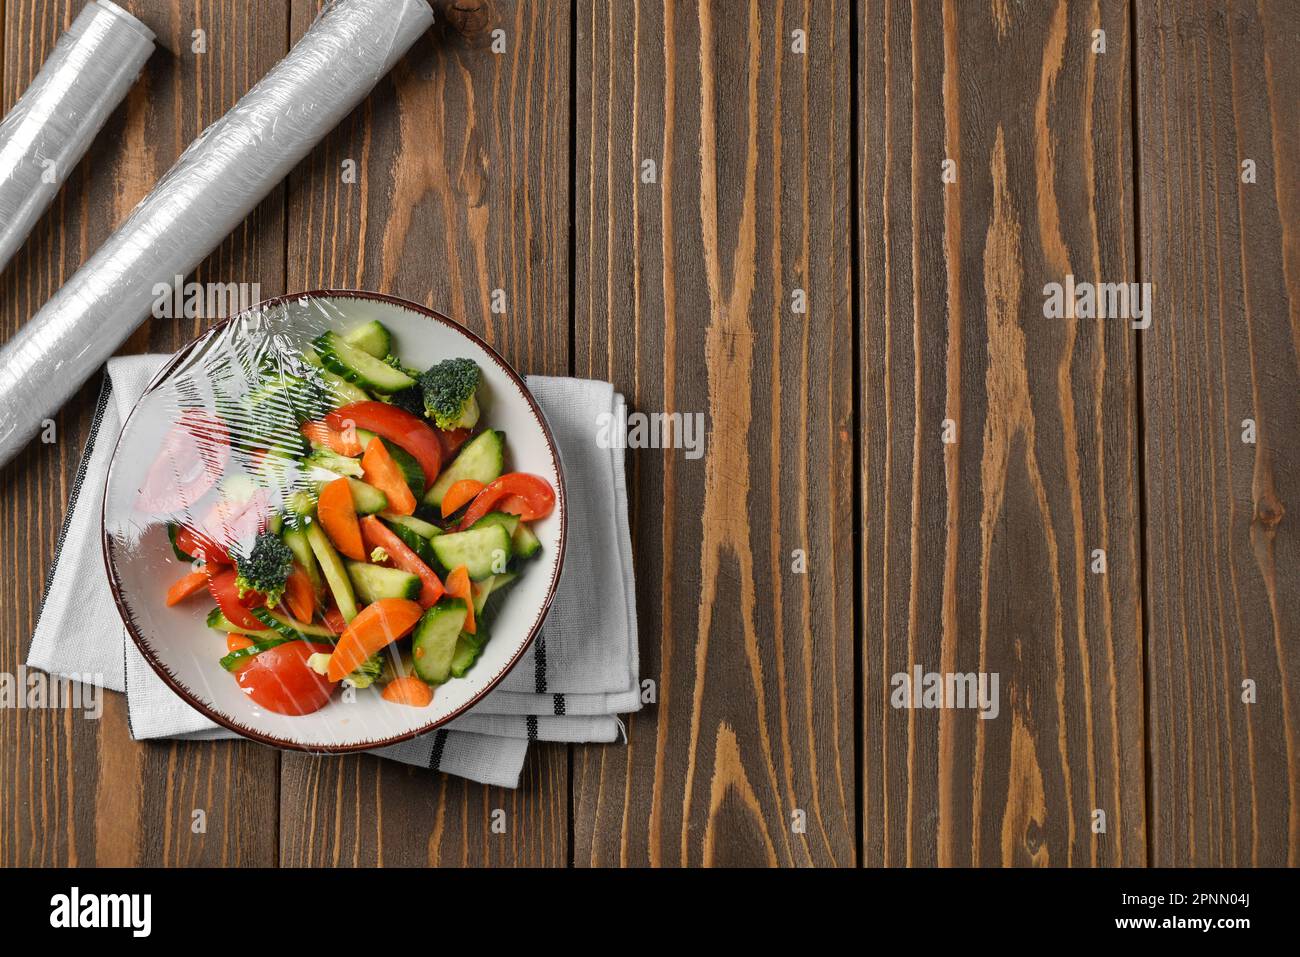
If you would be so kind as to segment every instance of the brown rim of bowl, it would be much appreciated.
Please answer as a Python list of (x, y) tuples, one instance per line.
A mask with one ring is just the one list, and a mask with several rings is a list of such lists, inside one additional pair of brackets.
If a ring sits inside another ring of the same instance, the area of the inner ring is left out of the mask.
[(305, 298), (346, 298), (378, 301), (405, 308), (459, 332), (481, 348), (519, 388), (539, 424), (557, 467), (560, 534), (555, 568), (545, 599), (523, 644), (501, 671), (492, 678), (482, 690), (453, 713), (420, 728), (377, 741), (347, 745), (306, 745), (276, 738), (226, 718), (196, 699), (171, 673), (142, 638), (124, 598), (110, 558), (111, 546), (103, 520), (110, 482), (106, 479), (100, 519), (102, 555), (115, 605), (134, 644), (157, 675), (189, 705), (214, 722), (245, 738), (277, 748), (316, 754), (344, 754), (383, 748), (435, 731), (471, 709), (508, 675), (533, 643), (553, 602), (564, 563), (568, 523), (566, 489), (561, 454), (544, 414), (523, 379), (495, 349), (473, 331), (437, 311), (402, 298), (370, 291), (342, 289), (321, 289), (270, 298), (223, 320), (176, 351), (148, 384), (124, 422), (110, 458), (109, 476), (116, 460), (122, 438), (145, 396), (158, 387), (193, 349), (246, 314)]

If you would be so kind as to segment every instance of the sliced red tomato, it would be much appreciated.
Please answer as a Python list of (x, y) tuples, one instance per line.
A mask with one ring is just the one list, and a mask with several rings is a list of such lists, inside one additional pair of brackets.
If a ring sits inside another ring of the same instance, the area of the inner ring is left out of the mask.
[(472, 430), (467, 428), (448, 430), (435, 429), (437, 435), (442, 446), (443, 456), (443, 461), (449, 461), (472, 434)]
[(232, 564), (231, 550), (240, 547), (250, 547), (258, 534), (265, 529), (272, 511), (269, 493), (264, 489), (257, 489), (248, 500), (240, 502), (224, 498), (218, 500), (208, 513), (193, 526), (181, 525), (176, 531), (176, 545), (182, 551), (213, 564)]
[(545, 517), (553, 510), (555, 503), (555, 492), (547, 480), (536, 475), (515, 472), (503, 475), (486, 486), (472, 501), (460, 523), (459, 527), (462, 531), (493, 510), (499, 510), (503, 504), (509, 504), (511, 511), (525, 521), (532, 521)]
[(207, 562), (211, 564), (231, 564), (231, 559), (224, 547), (218, 545), (206, 536), (184, 525), (179, 525), (176, 530), (174, 542), (177, 548), (192, 558)]
[(236, 583), (236, 571), (231, 567), (209, 568), (208, 588), (226, 618), (237, 627), (253, 630), (260, 630), (266, 627), (263, 623), (249, 613), (248, 609), (264, 602), (264, 598), (255, 592), (247, 592), (242, 600), (239, 595)]
[(315, 644), (304, 641), (292, 641), (271, 648), (254, 656), (236, 672), (236, 678), (243, 692), (258, 705), (270, 711), (291, 716), (302, 715), (317, 711), (327, 703), (336, 685), (308, 666), (308, 659), (314, 653), (331, 653), (332, 647), (326, 644)]
[(363, 449), (354, 429), (338, 430), (322, 421), (314, 421), (303, 424), (300, 431), (310, 442), (327, 448), (341, 455), (352, 457), (360, 455)]
[(377, 547), (382, 548), (390, 557), (392, 565), (421, 578), (422, 588), (419, 603), (422, 608), (432, 607), (442, 596), (445, 587), (435, 572), (391, 530), (372, 515), (360, 519), (360, 527), (367, 554)]
[(332, 606), (323, 613), (322, 618), (325, 625), (334, 633), (340, 635), (347, 629), (347, 623), (342, 614), (337, 607)]
[(229, 458), (230, 444), (228, 428), (219, 418), (203, 410), (184, 409), (163, 440), (159, 451), (139, 492), (137, 502), (140, 509), (155, 515), (171, 514), (184, 511), (199, 501), (221, 478)]
[[(350, 426), (370, 431), (394, 443), (412, 456), (420, 465), (426, 477), (425, 490), (433, 484), (440, 471), (443, 458), (443, 446), (434, 428), (413, 414), (393, 405), (377, 401), (363, 401), (343, 406), (327, 414), (324, 420), (331, 428), (342, 431)], [(424, 490), (412, 490), (422, 495)]]

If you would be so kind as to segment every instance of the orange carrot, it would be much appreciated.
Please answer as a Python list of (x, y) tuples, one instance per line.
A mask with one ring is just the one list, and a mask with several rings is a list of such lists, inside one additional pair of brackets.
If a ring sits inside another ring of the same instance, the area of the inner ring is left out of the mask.
[(350, 488), (346, 478), (338, 478), (323, 487), (318, 498), (317, 513), (322, 526), (335, 546), (346, 556), (357, 561), (365, 561), (366, 557)]
[(433, 690), (427, 683), (415, 676), (405, 676), (393, 680), (383, 690), (382, 697), (390, 702), (418, 707), (425, 707), (433, 701)]
[(187, 574), (172, 585), (168, 590), (166, 596), (166, 605), (170, 607), (177, 604), (193, 594), (206, 589), (208, 578), (205, 571), (195, 571)]
[(284, 602), (294, 617), (304, 622), (311, 622), (315, 607), (315, 596), (314, 589), (309, 578), (299, 565), (295, 562), (286, 584)]
[(235, 652), (251, 646), (256, 642), (247, 635), (232, 633), (228, 635), (227, 642), (228, 652)]
[(331, 656), (327, 677), (332, 681), (340, 681), (363, 663), (373, 654), (404, 635), (417, 623), (423, 612), (418, 603), (404, 599), (382, 599), (366, 606), (353, 620), (341, 636)]
[(362, 447), (356, 433), (355, 428), (339, 430), (322, 421), (312, 421), (304, 424), (301, 428), (302, 434), (313, 444), (323, 446), (340, 455), (354, 457), (362, 453)]
[(388, 499), (388, 508), (399, 515), (413, 515), (416, 505), (415, 497), (407, 484), (404, 475), (379, 438), (375, 437), (369, 443), (362, 458), (363, 475), (367, 482), (384, 492)]
[(463, 479), (453, 483), (444, 495), (441, 505), (441, 513), (444, 518), (448, 517), (474, 498), (484, 489), (484, 483), (471, 479)]
[(451, 597), (464, 599), (467, 609), (467, 615), (463, 630), (470, 634), (476, 634), (476, 625), (470, 580), (466, 565), (461, 565), (452, 571), (448, 577), (445, 584), (446, 594)]

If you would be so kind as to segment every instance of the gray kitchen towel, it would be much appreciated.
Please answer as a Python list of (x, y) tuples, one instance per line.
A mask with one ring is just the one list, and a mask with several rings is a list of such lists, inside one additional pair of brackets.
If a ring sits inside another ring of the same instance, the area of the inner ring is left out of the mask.
[[(622, 727), (615, 715), (640, 709), (639, 663), (624, 458), (620, 443), (601, 442), (602, 426), (623, 420), (623, 399), (610, 384), (588, 380), (532, 376), (527, 381), (554, 434), (565, 468), (569, 528), (565, 567), (544, 628), (523, 659), (490, 696), (441, 730), (372, 753), (496, 785), (516, 787), (529, 740), (606, 743), (618, 739)], [(160, 680), (125, 634), (103, 572), (100, 541), (100, 514), (109, 461), (124, 419), (167, 357), (154, 355), (111, 359), (76, 482), (28, 659), (30, 666), (127, 693), (132, 736), (137, 739), (172, 738), (211, 740), (237, 737), (188, 706)]]

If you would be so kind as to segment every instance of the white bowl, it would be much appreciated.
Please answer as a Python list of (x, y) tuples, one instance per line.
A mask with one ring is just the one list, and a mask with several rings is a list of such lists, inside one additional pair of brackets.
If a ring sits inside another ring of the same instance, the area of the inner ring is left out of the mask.
[[(113, 456), (104, 499), (103, 547), (109, 580), (128, 633), (157, 674), (190, 705), (219, 724), (249, 738), (280, 747), (317, 752), (347, 752), (387, 746), (437, 728), (473, 706), (509, 672), (537, 634), (554, 595), (562, 567), (566, 533), (565, 490), (559, 454), (543, 414), (520, 377), (489, 345), (454, 321), (418, 305), (377, 293), (325, 290), (270, 300), (226, 321), (179, 351), (153, 380), (127, 420)], [(380, 319), (394, 335), (394, 350), (407, 365), (424, 369), (441, 359), (464, 356), (474, 359), (484, 374), (479, 393), (483, 424), (506, 432), (507, 470), (531, 472), (550, 480), (556, 491), (556, 510), (532, 526), (543, 546), (540, 555), (523, 565), (519, 579), (501, 597), (483, 654), (466, 676), (438, 686), (429, 707), (416, 708), (383, 701), (377, 689), (356, 690), (349, 702), (339, 692), (320, 710), (304, 716), (284, 716), (256, 706), (218, 662), (226, 651), (222, 636), (205, 626), (205, 614), (213, 603), (198, 596), (169, 609), (164, 602), (166, 587), (187, 570), (172, 554), (165, 521), (187, 516), (146, 514), (138, 508), (140, 493), (162, 439), (176, 421), (180, 401), (211, 410), (238, 390), (238, 358), (303, 350), (324, 328), (347, 329), (369, 319)]]

